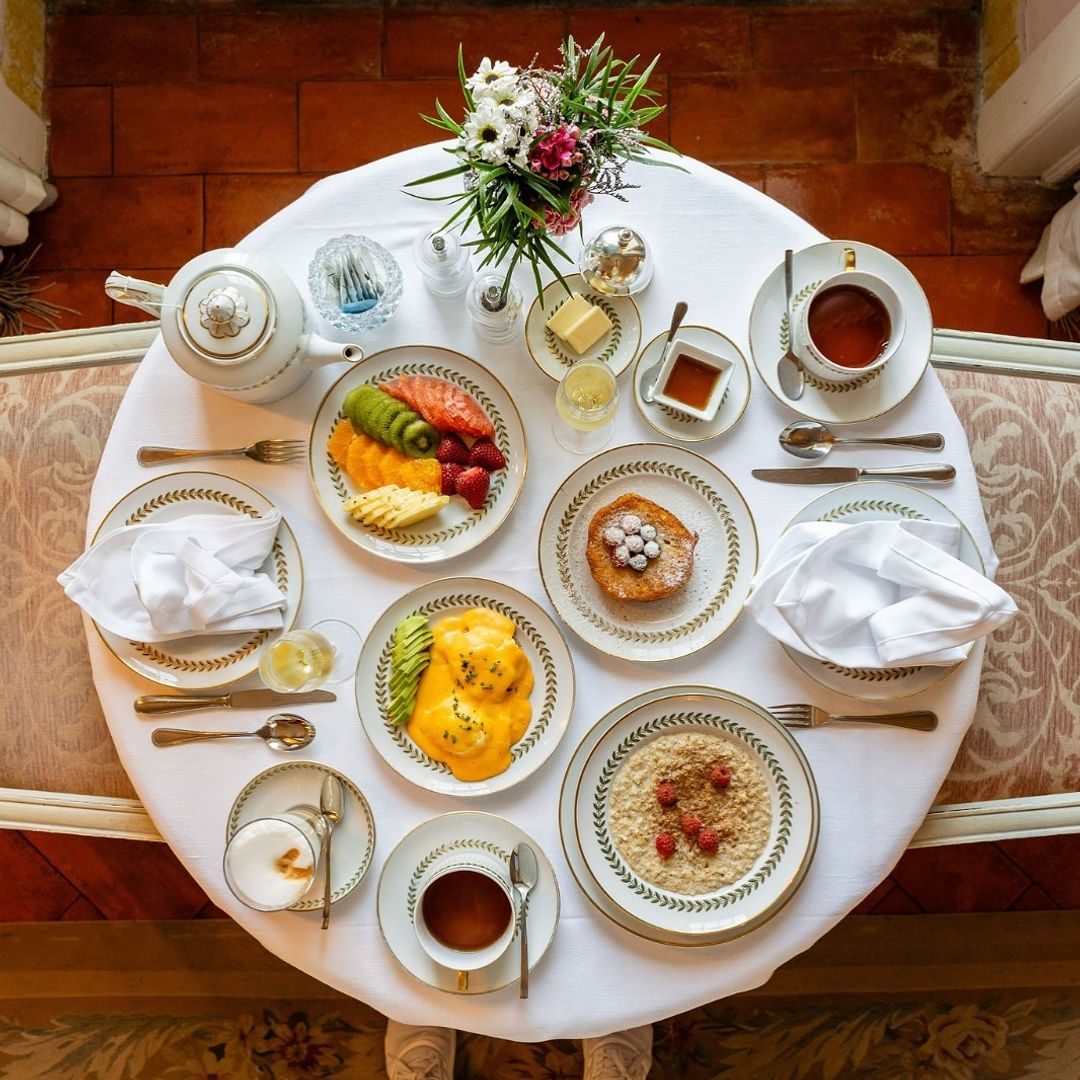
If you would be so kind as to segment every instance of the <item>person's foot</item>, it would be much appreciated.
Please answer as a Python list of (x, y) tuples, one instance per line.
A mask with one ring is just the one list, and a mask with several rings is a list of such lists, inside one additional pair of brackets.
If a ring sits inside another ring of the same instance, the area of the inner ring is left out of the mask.
[(603, 1037), (583, 1040), (584, 1063), (583, 1080), (644, 1080), (651, 1068), (653, 1033), (651, 1024), (639, 1027), (615, 1032)]
[(388, 1019), (384, 1045), (385, 1051), (386, 1071), (390, 1080), (453, 1080), (456, 1034), (455, 1030), (439, 1027), (421, 1027), (401, 1024)]

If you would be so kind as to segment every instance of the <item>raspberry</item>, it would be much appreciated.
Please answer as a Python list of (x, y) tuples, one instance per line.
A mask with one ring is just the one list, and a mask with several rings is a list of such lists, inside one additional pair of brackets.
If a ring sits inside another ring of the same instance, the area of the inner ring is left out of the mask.
[(657, 785), (656, 797), (659, 804), (663, 807), (671, 807), (677, 802), (678, 798), (674, 784), (670, 781), (662, 781)]
[(692, 838), (698, 835), (702, 828), (702, 823), (700, 819), (691, 814), (683, 814), (681, 818), (680, 825), (683, 832), (688, 838)]
[(469, 449), (458, 435), (453, 433), (448, 433), (443, 436), (436, 452), (436, 459), (443, 464), (454, 463), (464, 466), (470, 464), (470, 453)]
[(718, 834), (713, 828), (702, 828), (698, 834), (697, 839), (698, 845), (701, 850), (707, 852), (714, 852), (718, 850), (720, 839)]
[(460, 464), (452, 462), (445, 462), (440, 464), (441, 472), (441, 494), (451, 496), (457, 493), (456, 484), (458, 478), (465, 470), (464, 466)]
[(467, 469), (458, 476), (456, 482), (456, 493), (466, 499), (473, 510), (479, 510), (485, 502), (490, 484), (489, 475), (486, 470), (479, 466), (474, 466)]
[(720, 789), (727, 788), (731, 782), (731, 773), (724, 765), (716, 765), (712, 771), (710, 778), (712, 784), (715, 788)]
[(655, 846), (658, 853), (662, 858), (666, 859), (675, 853), (677, 846), (676, 838), (671, 832), (665, 831), (658, 834), (655, 841)]
[(475, 441), (469, 453), (468, 464), (475, 466), (479, 466), (489, 471), (496, 471), (505, 468), (506, 462), (504, 455), (490, 439), (480, 438)]

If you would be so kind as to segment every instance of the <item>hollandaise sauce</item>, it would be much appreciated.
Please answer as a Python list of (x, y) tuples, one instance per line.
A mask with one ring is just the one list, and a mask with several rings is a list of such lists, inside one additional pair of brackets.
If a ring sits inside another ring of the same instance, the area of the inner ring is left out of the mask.
[(432, 625), (431, 661), (420, 680), (415, 708), (405, 730), (421, 749), (436, 761), (444, 762), (459, 780), (482, 781), (505, 771), (511, 761), (511, 747), (524, 735), (532, 716), (528, 698), (534, 684), (530, 662), (515, 638), (516, 626), (510, 618), (489, 609), (475, 608), (447, 617)]

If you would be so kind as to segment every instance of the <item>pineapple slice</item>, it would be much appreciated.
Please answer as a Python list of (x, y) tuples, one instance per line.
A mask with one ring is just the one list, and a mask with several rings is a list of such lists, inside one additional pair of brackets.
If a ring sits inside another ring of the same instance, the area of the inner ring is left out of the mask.
[(369, 526), (385, 528), (399, 528), (414, 524), (434, 515), (449, 502), (449, 497), (428, 492), (424, 492), (389, 484), (345, 500), (344, 507), (353, 519)]

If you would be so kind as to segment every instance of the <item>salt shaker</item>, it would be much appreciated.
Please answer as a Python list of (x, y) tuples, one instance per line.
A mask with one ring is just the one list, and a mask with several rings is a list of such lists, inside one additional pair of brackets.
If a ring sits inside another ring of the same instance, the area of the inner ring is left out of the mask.
[(466, 306), (478, 335), (490, 342), (500, 344), (509, 342), (517, 336), (522, 307), (522, 294), (513, 282), (506, 283), (504, 273), (485, 273), (477, 276), (470, 287), (466, 301)]
[(460, 295), (468, 287), (473, 275), (468, 249), (462, 245), (457, 235), (425, 231), (418, 234), (413, 245), (414, 260), (424, 279), (425, 286), (435, 295), (448, 297)]
[(612, 226), (596, 234), (585, 246), (579, 258), (579, 269), (587, 285), (597, 292), (609, 295), (633, 295), (643, 290), (652, 278), (653, 265), (646, 242), (640, 234), (627, 226)]

